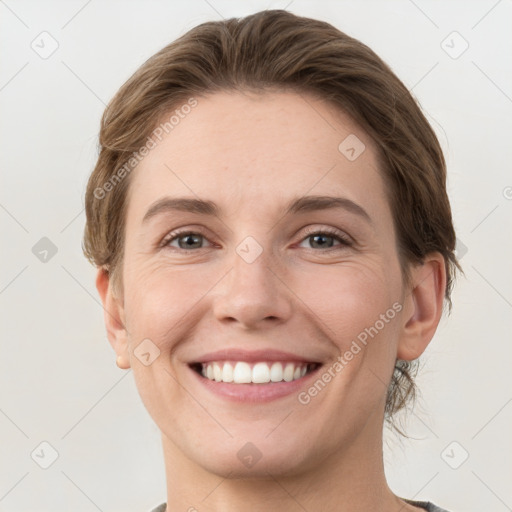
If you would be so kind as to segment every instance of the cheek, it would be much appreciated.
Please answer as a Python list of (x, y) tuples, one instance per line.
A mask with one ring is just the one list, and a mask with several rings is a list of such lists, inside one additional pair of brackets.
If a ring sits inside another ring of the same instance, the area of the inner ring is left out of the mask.
[[(177, 266), (171, 267), (163, 262), (156, 262), (151, 264), (139, 265), (127, 263), (125, 303), (126, 325), (130, 337), (133, 343), (142, 338), (148, 338), (159, 347), (162, 352), (169, 350), (174, 341), (187, 333), (189, 328), (189, 317), (205, 297), (210, 289), (218, 282), (222, 274), (204, 266), (200, 269), (196, 266)], [(130, 273), (130, 268), (137, 269)]]
[(375, 260), (364, 265), (355, 262), (334, 268), (322, 267), (316, 270), (310, 279), (303, 278), (297, 284), (297, 293), (314, 314), (318, 327), (336, 348), (338, 361), (327, 367), (336, 377), (333, 381), (337, 392), (324, 398), (334, 410), (338, 409), (340, 403), (355, 400), (352, 405), (360, 407), (363, 402), (369, 407), (374, 407), (383, 397), (387, 388), (386, 384), (394, 366), (399, 325), (398, 317), (402, 306), (400, 302), (402, 290), (401, 276), (398, 263), (395, 268), (392, 264), (386, 266)]
[[(142, 400), (150, 414), (156, 421), (166, 414), (166, 425), (173, 425), (175, 419), (172, 415), (168, 416), (167, 406), (171, 403), (181, 407), (186, 407), (187, 399), (183, 401), (183, 394), (176, 382), (176, 376), (172, 364), (173, 351), (180, 341), (190, 338), (193, 327), (191, 320), (201, 300), (218, 279), (211, 271), (206, 275), (186, 267), (170, 269), (168, 265), (158, 264), (132, 266), (126, 261), (125, 312), (131, 362), (134, 378)], [(149, 365), (141, 364), (138, 359), (142, 346), (141, 341), (149, 339), (157, 348), (151, 348), (157, 356)]]
[(401, 297), (401, 282), (398, 268), (387, 268), (375, 261), (363, 264), (358, 262), (352, 262), (334, 267), (319, 267), (309, 274), (304, 273), (296, 283), (296, 293), (321, 321), (330, 337), (338, 335), (341, 342), (356, 336), (366, 328), (371, 326)]
[(401, 293), (401, 278), (398, 265), (395, 269), (391, 263), (386, 266), (375, 260), (370, 263), (367, 259), (365, 265), (354, 262), (334, 267), (320, 267), (308, 278), (305, 274), (295, 283), (297, 294), (309, 308), (302, 308), (321, 330), (321, 336), (326, 337), (336, 347), (337, 357), (322, 369), (317, 381), (312, 382), (310, 387), (303, 390), (299, 398), (301, 404), (305, 405), (304, 414), (312, 407), (325, 419), (318, 435), (326, 436), (336, 443), (344, 426), (354, 432), (362, 428), (372, 411), (380, 411), (387, 391), (387, 386), (394, 364), (398, 331)]
[[(336, 264), (314, 264), (310, 262), (302, 262), (297, 265), (292, 264), (280, 269), (280, 277), (286, 285), (282, 285), (279, 292), (294, 304), (292, 317), (288, 320), (291, 327), (296, 326), (305, 321), (316, 323), (325, 336), (342, 350), (346, 350), (345, 346), (378, 321), (381, 314), (385, 313), (400, 298), (402, 291), (400, 266), (396, 255), (375, 253), (357, 256)], [(124, 268), (126, 325), (133, 343), (148, 338), (163, 351), (168, 351), (174, 343), (190, 329), (190, 317), (198, 314), (198, 310), (213, 307), (208, 301), (208, 294), (222, 279), (230, 267), (209, 262), (186, 264), (171, 264), (163, 257), (148, 261), (146, 256), (126, 258)]]

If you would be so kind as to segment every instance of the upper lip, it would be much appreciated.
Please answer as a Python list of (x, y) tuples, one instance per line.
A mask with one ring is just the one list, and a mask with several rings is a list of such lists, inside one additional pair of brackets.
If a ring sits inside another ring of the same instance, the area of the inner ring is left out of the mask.
[(205, 363), (217, 361), (236, 361), (253, 362), (280, 361), (306, 363), (315, 363), (319, 361), (318, 360), (305, 358), (292, 353), (270, 349), (263, 349), (250, 351), (242, 349), (224, 349), (205, 354), (191, 361), (190, 364), (197, 363)]

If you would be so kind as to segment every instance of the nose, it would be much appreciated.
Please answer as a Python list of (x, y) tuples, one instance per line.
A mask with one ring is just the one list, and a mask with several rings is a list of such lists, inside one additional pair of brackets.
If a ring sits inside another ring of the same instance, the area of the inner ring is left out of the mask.
[(264, 252), (256, 260), (249, 263), (237, 254), (233, 257), (231, 270), (219, 285), (216, 291), (213, 307), (213, 311), (216, 319), (224, 323), (237, 323), (242, 328), (247, 330), (277, 326), (285, 322), (291, 317), (293, 293), (287, 286), (285, 276), (278, 271)]

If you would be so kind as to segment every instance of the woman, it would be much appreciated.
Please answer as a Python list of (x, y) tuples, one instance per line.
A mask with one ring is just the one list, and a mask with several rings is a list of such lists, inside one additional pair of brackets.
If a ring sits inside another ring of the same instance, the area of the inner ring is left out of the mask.
[(168, 496), (155, 511), (397, 511), (442, 510), (433, 504), (399, 498), (387, 487), (382, 458), (382, 428), (414, 396), (414, 364), (432, 339), (450, 293), (456, 268), (454, 229), (445, 184), (446, 166), (437, 138), (408, 90), (372, 50), (326, 23), (275, 9), (236, 19), (201, 24), (153, 56), (122, 86), (104, 113), (100, 135), (101, 153), (87, 186), (84, 252), (98, 268), (97, 287), (104, 305), (107, 332), (120, 368), (131, 368), (143, 403), (162, 433)]

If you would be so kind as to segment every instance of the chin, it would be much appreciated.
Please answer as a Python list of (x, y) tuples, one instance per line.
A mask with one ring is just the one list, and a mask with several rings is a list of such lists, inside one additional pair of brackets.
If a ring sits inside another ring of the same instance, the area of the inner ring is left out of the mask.
[(238, 479), (268, 479), (272, 477), (276, 477), (290, 476), (300, 473), (304, 470), (304, 460), (298, 461), (290, 460), (289, 456), (281, 456), (277, 455), (269, 456), (268, 454), (251, 463), (249, 460), (242, 462), (235, 456), (235, 461), (232, 456), (214, 460), (197, 460), (198, 464), (211, 473), (223, 478)]
[(305, 446), (312, 444), (303, 439), (297, 439), (290, 444), (290, 438), (285, 445), (280, 437), (276, 435), (276, 439), (264, 438), (260, 440), (248, 441), (246, 437), (239, 437), (231, 438), (224, 443), (218, 443), (213, 451), (210, 447), (199, 447), (201, 451), (191, 454), (191, 458), (200, 466), (209, 472), (223, 478), (257, 478), (268, 479), (270, 475), (274, 477), (283, 476), (289, 476), (303, 472), (310, 463)]

